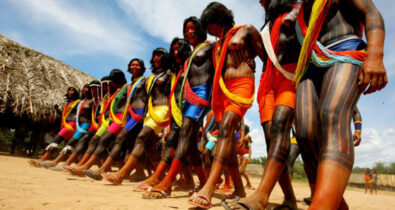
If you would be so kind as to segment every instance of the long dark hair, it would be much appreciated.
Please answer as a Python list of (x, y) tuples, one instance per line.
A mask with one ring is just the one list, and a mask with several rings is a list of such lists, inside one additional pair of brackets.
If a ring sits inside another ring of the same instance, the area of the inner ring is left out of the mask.
[(195, 25), (196, 31), (197, 34), (200, 40), (201, 41), (205, 41), (207, 38), (207, 30), (204, 28), (203, 27), (200, 20), (196, 17), (194, 16), (192, 16), (184, 20), (183, 27), (183, 35), (185, 39), (186, 37), (186, 31), (185, 31), (187, 23), (190, 22), (191, 22)]
[(127, 83), (124, 72), (119, 69), (114, 69), (110, 72), (109, 76), (111, 81), (118, 85), (122, 85), (126, 83)]
[(166, 49), (162, 48), (157, 48), (153, 51), (152, 56), (150, 61), (152, 73), (156, 73), (157, 69), (155, 67), (153, 59), (155, 54), (160, 55), (161, 61), (161, 65), (162, 69), (166, 70), (170, 68), (170, 65), (171, 63), (169, 59), (169, 53)]
[[(75, 87), (74, 87), (71, 86), (67, 88), (67, 91), (66, 94), (65, 95), (67, 102), (73, 101), (78, 99), (80, 98), (80, 94), (78, 89)], [(74, 92), (71, 97), (69, 97), (67, 92), (68, 92), (68, 89), (69, 90), (72, 89), (74, 90)]]
[(178, 56), (182, 63), (181, 62), (181, 66), (185, 61), (191, 54), (192, 53), (191, 46), (185, 39), (182, 39), (177, 37), (172, 40), (170, 47), (171, 66), (171, 70), (174, 72), (178, 72), (180, 70), (179, 67), (180, 64), (177, 64), (174, 57), (173, 58), (173, 53), (174, 53), (172, 48), (173, 46), (174, 45), (178, 43), (179, 47), (179, 49)]
[(202, 24), (203, 28), (207, 29), (207, 25), (210, 24), (216, 24), (222, 26), (228, 27), (229, 28), (233, 27), (234, 23), (234, 17), (232, 11), (227, 8), (222, 4), (218, 2), (211, 2), (203, 11), (200, 19)]
[(267, 0), (267, 9), (265, 13), (265, 23), (263, 27), (262, 28), (270, 21), (272, 25), (273, 24), (276, 18), (283, 14), (287, 12), (289, 12), (293, 9), (293, 5), (296, 4), (297, 0)]
[[(81, 90), (81, 94), (80, 98), (83, 99), (91, 99), (92, 97), (90, 84), (88, 83), (89, 84), (85, 84)], [(88, 87), (86, 88), (88, 88), (87, 95), (88, 96), (84, 97), (83, 92), (84, 88)]]

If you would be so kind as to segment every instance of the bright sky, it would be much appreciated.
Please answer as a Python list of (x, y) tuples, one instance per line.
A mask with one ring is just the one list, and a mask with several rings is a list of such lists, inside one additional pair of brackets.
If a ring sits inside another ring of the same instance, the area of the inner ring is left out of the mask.
[[(1, 0), (0, 5), (0, 33), (13, 40), (57, 59), (73, 67), (99, 78), (109, 73), (112, 68), (119, 68), (126, 72), (127, 64), (131, 58), (138, 57), (143, 59), (148, 67), (151, 54), (156, 47), (162, 47), (169, 49), (170, 42), (175, 36), (182, 37), (182, 24), (184, 19), (190, 16), (200, 17), (202, 11), (210, 1), (198, 0), (115, 0), (98, 1), (88, 0)], [(382, 161), (386, 163), (395, 161), (395, 91), (393, 70), (395, 66), (395, 42), (390, 38), (395, 37), (395, 24), (391, 24), (395, 17), (395, 3), (391, 0), (373, 0), (383, 16), (386, 24), (385, 61), (389, 79), (389, 83), (383, 91), (366, 96), (361, 96), (358, 105), (363, 117), (362, 144), (355, 149), (355, 165), (363, 167), (371, 167), (375, 161)], [(263, 23), (264, 12), (257, 0), (217, 0), (223, 3), (234, 12), (236, 24), (252, 24), (259, 29)], [(246, 114), (246, 122), (251, 128), (251, 134), (253, 141), (253, 157), (266, 156), (266, 149), (263, 131), (260, 125), (257, 102)], [(262, 67), (262, 63), (257, 57), (256, 87), (258, 85)], [(151, 72), (147, 69), (147, 75)]]

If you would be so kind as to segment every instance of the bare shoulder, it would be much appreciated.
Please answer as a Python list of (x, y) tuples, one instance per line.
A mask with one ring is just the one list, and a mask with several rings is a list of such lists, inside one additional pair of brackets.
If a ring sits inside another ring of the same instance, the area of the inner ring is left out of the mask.
[(250, 24), (247, 24), (245, 25), (240, 29), (249, 35), (252, 34), (259, 34), (259, 32), (254, 26)]

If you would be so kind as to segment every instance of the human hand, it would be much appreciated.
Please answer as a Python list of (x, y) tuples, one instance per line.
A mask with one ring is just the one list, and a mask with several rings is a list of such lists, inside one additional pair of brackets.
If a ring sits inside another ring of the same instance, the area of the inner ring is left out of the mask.
[[(386, 70), (383, 63), (383, 56), (369, 55), (369, 53), (361, 68), (359, 72), (358, 79), (358, 84), (360, 87), (360, 93), (367, 94), (369, 94), (382, 89), (385, 87), (388, 82), (388, 80)], [(367, 90), (365, 89), (368, 88)]]
[(359, 131), (355, 131), (353, 136), (353, 140), (354, 146), (359, 146), (359, 145), (361, 141), (361, 132)]

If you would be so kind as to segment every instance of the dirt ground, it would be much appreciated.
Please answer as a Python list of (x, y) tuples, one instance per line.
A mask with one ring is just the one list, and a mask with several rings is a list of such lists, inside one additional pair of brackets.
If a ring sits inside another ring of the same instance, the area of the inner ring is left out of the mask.
[[(128, 181), (124, 182), (122, 186), (114, 186), (109, 184), (105, 181), (94, 181), (88, 177), (83, 178), (72, 176), (63, 172), (31, 167), (27, 162), (28, 159), (16, 157), (0, 155), (0, 209), (147, 209), (184, 209), (193, 208), (187, 202), (188, 197), (187, 192), (179, 191), (172, 192), (171, 198), (156, 200), (145, 200), (140, 197), (142, 193), (133, 191), (132, 187), (136, 184)], [(351, 188), (347, 188), (344, 196), (351, 209), (395, 209), (395, 193), (379, 191), (377, 195), (364, 194), (363, 189)], [(306, 209), (309, 207), (302, 202), (303, 198), (309, 196), (309, 191), (308, 184), (304, 182), (293, 182), (294, 189), (298, 200), (298, 209)], [(270, 198), (269, 209), (282, 202), (283, 196), (280, 188), (277, 184)], [(223, 209), (219, 200), (225, 195), (216, 194), (213, 200), (213, 209)], [(260, 181), (259, 177), (252, 178), (252, 184), (256, 187)], [(251, 194), (254, 190), (247, 190), (247, 194)]]

